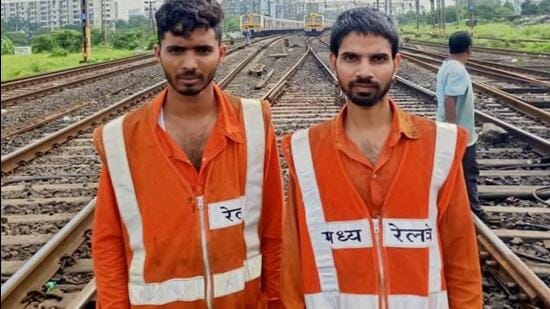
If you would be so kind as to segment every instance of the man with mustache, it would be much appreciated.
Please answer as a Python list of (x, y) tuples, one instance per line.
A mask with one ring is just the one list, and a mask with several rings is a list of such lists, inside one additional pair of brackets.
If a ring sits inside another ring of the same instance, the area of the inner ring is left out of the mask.
[(274, 133), (267, 102), (239, 98), (226, 93), (212, 81), (226, 53), (226, 47), (221, 42), (220, 23), (224, 17), (218, 2), (207, 0), (167, 0), (155, 14), (159, 40), (154, 52), (166, 76), (167, 87), (149, 103), (111, 122), (94, 132), (94, 140), (103, 164), (99, 184), (94, 221), (92, 245), (99, 308), (155, 307), (170, 308), (262, 308), (277, 301), (282, 237), (283, 207), (280, 169)]
[(330, 43), (330, 63), (337, 76), (340, 86), (347, 96), (347, 101), (339, 115), (332, 119), (284, 138), (282, 148), (289, 167), (290, 179), (283, 246), (282, 303), (289, 308), (355, 309), (376, 308), (480, 308), (482, 304), (481, 279), (474, 227), (469, 209), (461, 162), (468, 134), (454, 125), (436, 122), (402, 111), (388, 95), (388, 91), (397, 73), (400, 61), (397, 31), (389, 18), (381, 12), (367, 8), (356, 8), (342, 13), (332, 28)]

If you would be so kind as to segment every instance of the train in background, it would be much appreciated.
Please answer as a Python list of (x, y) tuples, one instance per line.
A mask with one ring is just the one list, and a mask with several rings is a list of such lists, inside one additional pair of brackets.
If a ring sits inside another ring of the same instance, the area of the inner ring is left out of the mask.
[(276, 18), (255, 13), (249, 13), (240, 16), (240, 28), (242, 33), (246, 32), (246, 27), (251, 30), (252, 36), (259, 36), (290, 31), (301, 31), (304, 27), (304, 21), (291, 20), (285, 19)]
[(304, 30), (307, 36), (317, 36), (321, 34), (325, 30), (331, 28), (334, 22), (333, 20), (326, 19), (324, 15), (313, 12), (304, 15)]

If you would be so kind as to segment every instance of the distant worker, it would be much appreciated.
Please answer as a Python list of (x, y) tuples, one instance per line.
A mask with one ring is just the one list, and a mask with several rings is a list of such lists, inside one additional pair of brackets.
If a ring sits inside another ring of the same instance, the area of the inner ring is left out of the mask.
[(221, 42), (220, 23), (224, 16), (218, 2), (206, 0), (167, 0), (155, 14), (158, 32), (158, 44), (154, 51), (167, 79), (167, 88), (149, 103), (111, 122), (94, 132), (94, 140), (102, 162), (93, 229), (93, 262), (100, 308), (160, 307), (167, 308), (262, 308), (278, 300), (283, 201), (279, 160), (268, 104), (259, 100), (241, 99), (225, 92), (213, 82), (216, 70), (226, 54), (226, 48)]
[(245, 29), (244, 34), (246, 42), (247, 47), (248, 46), (251, 46), (251, 38), (252, 34), (250, 28), (249, 30), (249, 26), (246, 26)]
[(438, 105), (437, 116), (438, 121), (453, 123), (458, 125), (466, 129), (468, 133), (468, 138), (467, 147), (462, 162), (471, 210), (483, 221), (487, 221), (488, 217), (481, 207), (478, 196), (477, 185), (477, 180), (479, 176), (479, 169), (476, 157), (476, 143), (479, 135), (475, 132), (474, 101), (475, 98), (473, 90), (471, 78), (465, 67), (466, 63), (471, 56), (472, 40), (471, 36), (466, 32), (460, 31), (451, 35), (449, 39), (449, 56), (442, 64), (437, 74), (437, 83), (436, 88)]
[(284, 138), (282, 146), (290, 170), (290, 182), (284, 231), (281, 300), (287, 308), (358, 309), (398, 308), (469, 309), (482, 307), (481, 275), (475, 233), (462, 171), (461, 160), (467, 141), (467, 132), (451, 124), (439, 123), (404, 112), (387, 94), (400, 66), (399, 37), (391, 19), (379, 11), (363, 7), (346, 11), (339, 16), (331, 31), (329, 61), (348, 100), (339, 115), (332, 119)]

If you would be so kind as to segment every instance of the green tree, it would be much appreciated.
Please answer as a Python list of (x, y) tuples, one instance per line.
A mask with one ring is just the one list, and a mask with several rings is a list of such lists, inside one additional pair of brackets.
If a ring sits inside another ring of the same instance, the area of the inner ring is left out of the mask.
[(4, 35), (10, 39), (15, 46), (28, 46), (29, 44), (29, 39), (27, 35), (23, 32), (8, 32), (4, 34)]
[(544, 0), (540, 2), (538, 6), (538, 10), (539, 14), (550, 14), (550, 0)]
[(132, 15), (134, 16), (130, 16), (127, 25), (128, 23), (128, 29), (133, 29), (137, 28), (144, 29), (148, 26), (149, 21), (147, 17), (143, 15)]
[(224, 19), (224, 23), (225, 31), (228, 32), (236, 32), (240, 31), (240, 17), (238, 16), (229, 16)]
[(7, 37), (3, 36), (1, 36), (1, 55), (7, 55), (14, 54), (15, 49), (14, 48), (13, 42)]
[(53, 39), (58, 47), (60, 47), (70, 52), (79, 52), (81, 48), (82, 38), (81, 34), (77, 31), (73, 30), (63, 30), (57, 31), (52, 33)]
[(538, 9), (537, 5), (530, 0), (527, 0), (521, 4), (522, 11), (521, 14), (524, 15), (534, 15), (538, 13)]
[(45, 52), (49, 52), (53, 50), (56, 45), (56, 43), (53, 38), (52, 35), (48, 34), (40, 34), (42, 35), (35, 36), (32, 41), (32, 51), (35, 53)]
[(112, 41), (113, 47), (117, 49), (127, 49), (131, 50), (136, 49), (142, 46), (142, 42), (144, 38), (143, 35), (143, 31), (134, 30), (136, 31), (118, 32), (114, 33)]

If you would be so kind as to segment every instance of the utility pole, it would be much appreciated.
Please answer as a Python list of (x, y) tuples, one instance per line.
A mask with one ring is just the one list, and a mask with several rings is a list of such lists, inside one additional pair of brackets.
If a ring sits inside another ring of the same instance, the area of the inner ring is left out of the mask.
[(455, 0), (456, 18), (456, 25), (459, 26), (460, 26), (460, 15), (459, 0)]
[(88, 0), (81, 0), (81, 15), (82, 27), (83, 43), (82, 54), (83, 58), (81, 62), (88, 62), (91, 57), (91, 31), (89, 21)]
[(419, 24), (420, 20), (419, 4), (419, 0), (415, 0), (415, 7), (416, 17), (416, 21), (417, 37), (420, 33), (420, 28), (419, 30), (420, 22)]
[(430, 0), (432, 16), (432, 27), (434, 32), (436, 32), (436, 22), (435, 24), (436, 18), (436, 13), (434, 4), (434, 0)]
[(101, 0), (100, 3), (100, 8), (101, 26), (101, 35), (103, 44), (105, 44), (107, 43), (106, 24), (106, 15), (105, 0)]
[(445, 36), (446, 34), (446, 17), (445, 4), (445, 0), (440, 0), (441, 2), (441, 27), (442, 35)]
[(149, 37), (155, 33), (156, 32), (155, 25), (154, 17), (153, 4), (157, 1), (149, 0), (144, 1), (144, 2), (147, 7), (148, 11), (148, 20), (147, 33)]

